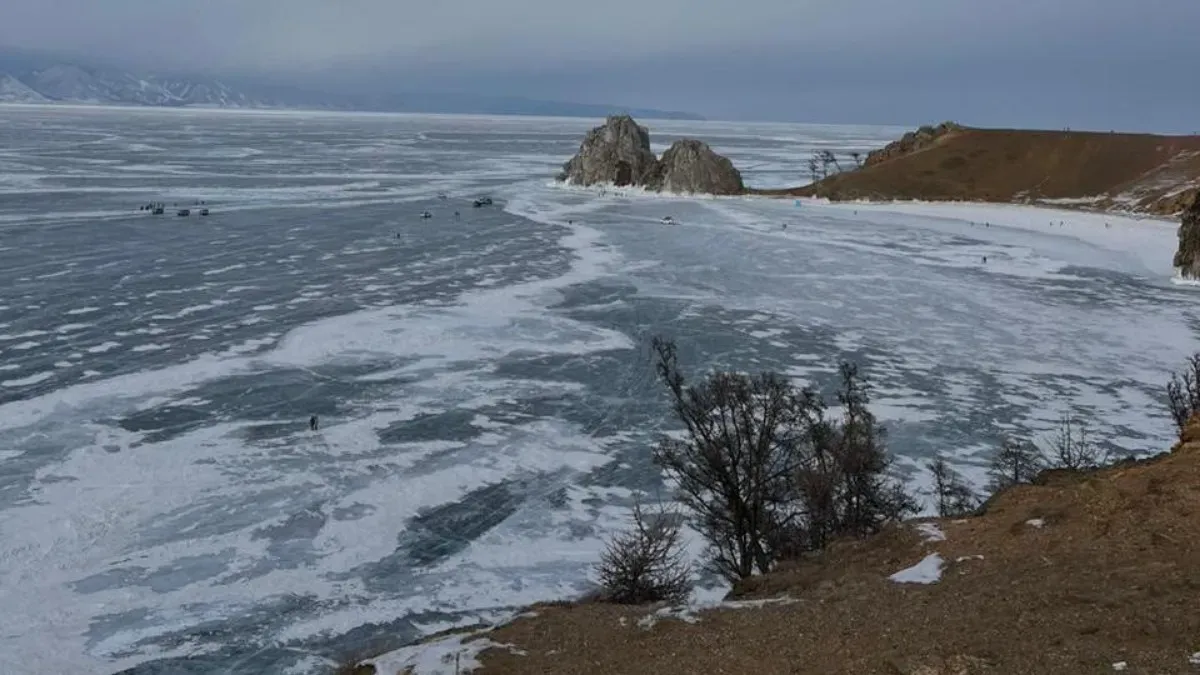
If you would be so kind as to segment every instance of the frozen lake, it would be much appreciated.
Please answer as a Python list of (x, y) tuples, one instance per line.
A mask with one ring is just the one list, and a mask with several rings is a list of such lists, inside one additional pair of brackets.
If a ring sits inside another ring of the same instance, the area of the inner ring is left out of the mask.
[[(674, 336), (687, 366), (777, 370), (827, 386), (840, 358), (856, 359), (877, 386), (877, 407), (902, 468), (919, 484), (918, 462), (941, 451), (972, 475), (1004, 433), (1038, 437), (1070, 406), (1115, 446), (1129, 452), (1165, 450), (1173, 435), (1162, 397), (1166, 377), (1197, 347), (1197, 290), (1171, 285), (1174, 224), (1023, 208), (962, 205), (834, 205), (760, 199), (685, 199), (561, 188), (549, 181), (595, 121), (386, 115), (267, 114), (0, 107), (0, 663), (4, 672), (323, 673), (334, 660), (396, 648), (419, 635), (582, 590), (605, 535), (624, 526), (631, 490), (658, 490), (648, 445), (673, 423), (650, 366), (647, 343), (655, 333)], [(695, 135), (729, 156), (756, 187), (800, 183), (812, 149), (867, 150), (899, 135), (898, 129), (647, 121), (658, 153), (680, 135)], [(176, 217), (171, 206), (202, 200), (211, 216)], [(136, 210), (151, 200), (169, 204), (164, 217)], [(474, 209), (470, 200), (486, 193), (496, 206)], [(320, 432), (306, 428), (309, 414), (321, 416)]]

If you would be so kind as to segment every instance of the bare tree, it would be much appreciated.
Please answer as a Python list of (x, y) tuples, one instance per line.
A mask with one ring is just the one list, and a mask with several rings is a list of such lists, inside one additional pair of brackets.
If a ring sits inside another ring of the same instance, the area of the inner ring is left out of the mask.
[(622, 604), (642, 604), (662, 601), (676, 603), (686, 601), (692, 590), (692, 572), (684, 557), (679, 515), (662, 509), (650, 519), (642, 510), (640, 504), (635, 503), (633, 513), (633, 529), (617, 535), (610, 541), (597, 566), (597, 571), (606, 601)]
[(1041, 450), (1031, 443), (1005, 439), (991, 461), (988, 473), (990, 478), (989, 489), (994, 493), (1014, 485), (1031, 483), (1045, 467), (1046, 461)]
[(770, 549), (770, 533), (796, 519), (794, 477), (801, 469), (795, 439), (793, 387), (781, 377), (768, 373), (753, 377), (741, 373), (715, 372), (699, 385), (685, 386), (673, 342), (654, 338), (658, 374), (671, 393), (674, 411), (687, 430), (685, 440), (664, 438), (654, 450), (654, 458), (664, 471), (678, 481), (682, 502), (697, 518), (696, 527), (712, 547), (712, 566), (725, 578), (735, 580), (751, 576), (756, 571), (767, 572), (776, 557)]
[(836, 156), (831, 150), (824, 150), (820, 152), (821, 160), (826, 167), (831, 165), (835, 167), (838, 173), (842, 172), (842, 169)]
[(837, 398), (843, 409), (840, 431), (841, 438), (836, 448), (840, 471), (844, 482), (843, 511), (838, 534), (862, 536), (875, 533), (887, 522), (897, 520), (916, 510), (915, 501), (905, 494), (898, 484), (885, 478), (891, 463), (884, 444), (885, 431), (868, 408), (870, 385), (859, 373), (856, 364), (844, 362), (840, 364), (841, 384)]
[(731, 582), (768, 570), (778, 559), (821, 548), (837, 536), (869, 534), (915, 510), (915, 503), (903, 491), (900, 484), (884, 476), (891, 465), (883, 443), (884, 432), (868, 409), (868, 385), (852, 364), (842, 364), (838, 400), (842, 408), (841, 419), (829, 419), (825, 403), (810, 389), (798, 389), (776, 373), (753, 375), (715, 371), (698, 384), (686, 387), (673, 342), (655, 337), (656, 369), (671, 394), (674, 411), (685, 427), (684, 438), (662, 440), (654, 451), (655, 462), (678, 483), (682, 503), (695, 516), (695, 525), (709, 544), (712, 568)]
[(852, 151), (849, 153), (855, 163), (856, 167), (861, 168), (862, 166), (862, 153), (858, 151)]
[(811, 162), (812, 161), (819, 165), (821, 169), (822, 178), (827, 178), (829, 174), (829, 163), (823, 152), (819, 151), (814, 151)]
[(1179, 431), (1182, 432), (1191, 416), (1200, 410), (1200, 352), (1190, 357), (1184, 370), (1178, 373), (1173, 373), (1167, 387), (1168, 401), (1171, 414)]
[(1055, 468), (1074, 470), (1085, 470), (1095, 468), (1107, 463), (1109, 453), (1091, 440), (1086, 424), (1069, 413), (1065, 413), (1060, 420), (1058, 429), (1050, 439), (1045, 453), (1049, 458)]
[(979, 500), (977, 495), (962, 475), (952, 468), (942, 455), (938, 455), (926, 465), (933, 478), (933, 495), (936, 501), (937, 510), (939, 517), (959, 517), (973, 512), (979, 505)]
[(818, 162), (815, 157), (811, 157), (808, 161), (808, 166), (812, 180), (814, 183), (819, 179)]

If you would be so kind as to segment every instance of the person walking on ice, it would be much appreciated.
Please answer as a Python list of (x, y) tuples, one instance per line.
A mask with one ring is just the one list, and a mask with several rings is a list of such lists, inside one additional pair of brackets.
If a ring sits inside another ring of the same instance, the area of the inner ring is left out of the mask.
[(309, 421), (310, 431), (319, 431), (319, 423), (317, 415), (311, 415)]

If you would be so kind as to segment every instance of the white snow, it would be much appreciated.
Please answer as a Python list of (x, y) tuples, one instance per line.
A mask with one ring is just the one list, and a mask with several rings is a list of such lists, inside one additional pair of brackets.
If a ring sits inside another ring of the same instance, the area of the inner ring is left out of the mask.
[(0, 382), (0, 386), (7, 387), (18, 387), (34, 385), (53, 378), (54, 374), (51, 372), (39, 372), (22, 378), (7, 380)]
[(920, 523), (915, 527), (921, 535), (924, 541), (929, 542), (946, 541), (946, 536), (938, 526), (937, 523), (929, 522)]
[(375, 666), (379, 673), (402, 673), (411, 672), (411, 675), (455, 675), (470, 673), (482, 665), (476, 658), (482, 651), (492, 648), (512, 648), (508, 645), (499, 644), (482, 637), (477, 632), (450, 636), (426, 643), (403, 648), (366, 661), (364, 662)]
[(86, 352), (93, 354), (101, 354), (117, 348), (121, 346), (121, 343), (113, 341), (106, 341), (106, 342), (86, 348)]
[(1041, 518), (1033, 518), (1025, 521), (1027, 525), (1036, 528), (1042, 528), (1045, 524), (1045, 520)]
[(162, 351), (169, 349), (171, 345), (165, 344), (149, 343), (147, 344), (137, 345), (130, 350), (138, 353)]
[(940, 580), (943, 566), (943, 560), (937, 552), (928, 555), (915, 565), (890, 575), (889, 579), (897, 583), (934, 584)]

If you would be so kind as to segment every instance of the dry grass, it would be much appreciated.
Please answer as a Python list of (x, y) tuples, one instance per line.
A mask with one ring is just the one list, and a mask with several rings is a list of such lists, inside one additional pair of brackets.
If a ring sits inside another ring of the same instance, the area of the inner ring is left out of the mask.
[(875, 200), (906, 199), (1037, 203), (1041, 200), (1096, 198), (1090, 207), (1123, 209), (1160, 215), (1179, 213), (1200, 188), (1200, 136), (1165, 136), (1116, 133), (967, 129), (945, 133), (933, 145), (853, 171), (835, 175), (803, 188), (756, 191), (760, 195), (827, 197), (836, 200), (865, 199)]
[[(1035, 485), (1016, 487), (992, 499), (982, 516), (937, 522), (947, 540), (928, 542), (909, 524), (867, 540), (839, 543), (823, 554), (753, 579), (734, 591), (739, 598), (793, 597), (796, 603), (704, 612), (695, 625), (666, 618), (647, 630), (636, 623), (652, 609), (593, 604), (539, 607), (539, 614), (487, 633), (487, 638), (523, 649), (523, 656), (504, 649), (484, 652), (482, 673), (732, 673), (884, 673), (920, 675), (983, 673), (1112, 673), (1112, 663), (1125, 660), (1131, 673), (1198, 673), (1187, 658), (1200, 647), (1200, 423), (1194, 420), (1185, 433), (1186, 443), (1152, 461), (1133, 462), (1090, 473), (1054, 472)], [(940, 582), (930, 585), (895, 584), (886, 577), (936, 551), (947, 562)]]

